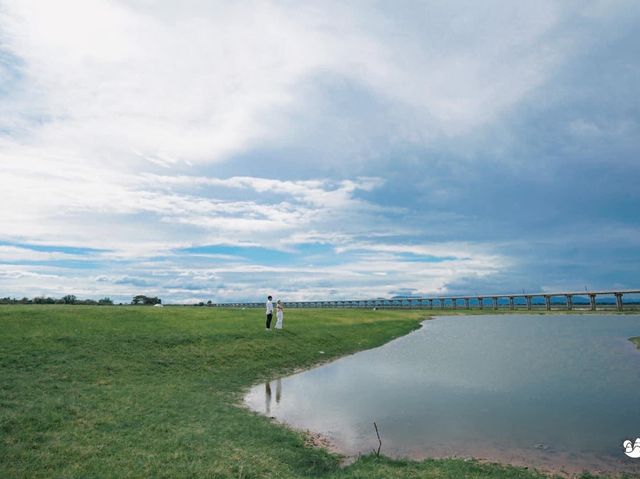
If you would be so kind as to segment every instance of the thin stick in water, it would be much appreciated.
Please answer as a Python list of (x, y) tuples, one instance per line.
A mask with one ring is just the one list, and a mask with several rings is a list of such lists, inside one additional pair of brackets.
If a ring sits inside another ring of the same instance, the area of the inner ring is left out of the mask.
[(376, 457), (379, 457), (380, 452), (382, 444), (377, 425), (375, 421), (374, 422), (374, 427), (378, 438), (379, 444), (377, 451), (374, 451), (376, 455)]

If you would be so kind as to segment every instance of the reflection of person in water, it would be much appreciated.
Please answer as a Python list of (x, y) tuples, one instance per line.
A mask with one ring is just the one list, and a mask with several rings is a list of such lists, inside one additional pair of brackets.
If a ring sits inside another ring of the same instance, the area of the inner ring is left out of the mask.
[(269, 382), (268, 382), (266, 383), (265, 384), (265, 403), (266, 415), (270, 414), (270, 409), (272, 394), (271, 387)]
[[(272, 394), (271, 383), (266, 381), (265, 386), (265, 410), (268, 416), (271, 412)], [(279, 377), (276, 381), (276, 389), (275, 398), (276, 404), (279, 404), (281, 399), (282, 387), (281, 379)]]

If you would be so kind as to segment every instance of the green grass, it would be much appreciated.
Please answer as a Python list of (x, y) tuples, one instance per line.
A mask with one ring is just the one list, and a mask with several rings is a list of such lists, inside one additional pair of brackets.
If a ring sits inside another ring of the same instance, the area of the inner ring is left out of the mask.
[(632, 337), (628, 339), (635, 344), (638, 349), (640, 349), (640, 337)]
[(367, 456), (345, 469), (339, 468), (339, 457), (324, 450), (305, 446), (303, 435), (238, 406), (243, 393), (252, 384), (358, 350), (374, 347), (414, 330), (427, 312), (348, 310), (287, 310), (283, 332), (264, 332), (263, 310), (235, 309), (65, 306), (0, 306), (0, 478), (100, 477), (287, 478), (317, 477), (334, 479), (363, 478), (539, 478), (543, 475), (524, 469), (454, 459), (417, 462)]

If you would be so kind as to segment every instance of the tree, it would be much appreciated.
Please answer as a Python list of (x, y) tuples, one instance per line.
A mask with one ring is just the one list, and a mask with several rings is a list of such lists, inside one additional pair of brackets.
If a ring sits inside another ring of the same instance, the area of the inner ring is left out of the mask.
[(103, 305), (112, 305), (113, 303), (113, 302), (109, 297), (105, 297), (99, 300), (98, 299), (98, 304)]
[(64, 303), (65, 304), (73, 304), (75, 303), (77, 298), (76, 297), (75, 295), (65, 295), (62, 299), (62, 300)]
[(137, 295), (133, 297), (132, 302), (133, 305), (140, 305), (138, 304), (148, 305), (161, 304), (161, 299), (157, 297), (149, 297), (145, 295)]

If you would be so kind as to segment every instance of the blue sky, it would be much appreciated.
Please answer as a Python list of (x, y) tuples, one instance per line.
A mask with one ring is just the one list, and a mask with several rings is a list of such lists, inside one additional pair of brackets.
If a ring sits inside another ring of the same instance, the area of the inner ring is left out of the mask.
[(52, 2), (0, 0), (0, 296), (73, 295), (128, 301), (135, 294), (158, 295), (168, 302), (259, 300), (269, 293), (287, 300), (364, 298), (409, 294), (461, 294), (623, 288), (640, 286), (640, 63), (637, 58), (640, 6), (634, 1), (518, 2), (189, 2), (88, 0)]

